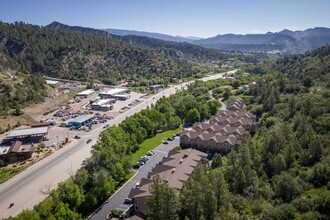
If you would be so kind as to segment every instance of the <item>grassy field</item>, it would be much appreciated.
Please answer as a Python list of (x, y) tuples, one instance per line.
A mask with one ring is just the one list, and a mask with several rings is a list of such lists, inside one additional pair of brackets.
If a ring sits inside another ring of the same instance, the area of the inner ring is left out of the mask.
[(169, 137), (173, 136), (173, 135), (181, 130), (181, 128), (178, 128), (178, 129), (166, 131), (161, 133), (159, 133), (155, 136), (151, 138), (145, 140), (140, 146), (139, 150), (135, 152), (132, 156), (132, 165), (136, 164), (137, 161), (149, 151), (154, 149), (155, 148), (159, 145), (160, 145), (162, 141), (167, 139)]
[(0, 169), (0, 184), (6, 181), (20, 172), (21, 172), (21, 169), (15, 168), (8, 169), (4, 168)]

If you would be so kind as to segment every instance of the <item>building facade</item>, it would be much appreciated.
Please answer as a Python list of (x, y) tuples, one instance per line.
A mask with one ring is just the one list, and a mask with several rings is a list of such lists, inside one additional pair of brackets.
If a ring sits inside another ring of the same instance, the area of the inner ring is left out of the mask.
[(251, 113), (247, 113), (239, 111), (231, 111), (223, 110), (216, 116), (212, 116), (208, 121), (204, 122), (195, 123), (191, 128), (185, 129), (181, 132), (180, 137), (180, 146), (183, 148), (193, 148), (205, 152), (215, 152), (226, 153), (230, 151), (238, 148), (242, 141), (250, 136), (250, 132), (253, 132), (257, 129), (256, 116)]
[(169, 151), (168, 156), (163, 158), (162, 161), (153, 168), (152, 172), (148, 173), (147, 178), (141, 179), (140, 184), (134, 189), (132, 189), (128, 197), (132, 199), (133, 203), (134, 212), (139, 215), (143, 216), (148, 207), (146, 203), (147, 198), (151, 196), (149, 188), (152, 183), (152, 178), (157, 174), (171, 187), (179, 191), (189, 179), (198, 164), (202, 162), (202, 160), (206, 158), (207, 154), (197, 150), (193, 149), (185, 149), (178, 151)]

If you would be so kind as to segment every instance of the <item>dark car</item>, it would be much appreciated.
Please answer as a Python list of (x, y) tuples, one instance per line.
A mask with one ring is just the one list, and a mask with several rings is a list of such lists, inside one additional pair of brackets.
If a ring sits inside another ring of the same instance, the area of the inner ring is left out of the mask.
[(140, 161), (146, 162), (148, 159), (146, 156), (144, 156), (140, 158)]
[(91, 142), (92, 140), (93, 139), (88, 139), (87, 142), (87, 144)]
[(132, 199), (131, 198), (127, 198), (124, 200), (124, 204), (131, 204), (132, 203)]
[(135, 169), (139, 169), (140, 165), (141, 166), (139, 162), (138, 162), (132, 167)]
[(168, 141), (163, 141), (163, 144), (168, 144)]
[(80, 139), (81, 137), (77, 135), (73, 137), (75, 138), (73, 139)]

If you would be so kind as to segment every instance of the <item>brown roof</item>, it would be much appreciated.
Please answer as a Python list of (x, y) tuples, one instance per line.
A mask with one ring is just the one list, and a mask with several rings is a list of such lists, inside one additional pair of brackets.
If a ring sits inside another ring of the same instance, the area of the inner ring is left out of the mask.
[(18, 141), (15, 141), (11, 146), (8, 152), (8, 153), (15, 152), (15, 153), (20, 152), (20, 147), (21, 149), (22, 142)]
[(167, 157), (163, 158), (160, 164), (157, 164), (153, 170), (148, 176), (151, 179), (141, 179), (140, 189), (132, 189), (129, 195), (129, 198), (133, 198), (150, 196), (149, 188), (152, 182), (151, 180), (153, 176), (157, 174), (166, 182), (172, 187), (176, 189), (182, 189), (183, 185), (189, 178), (200, 161), (208, 155), (195, 149), (191, 149), (186, 149), (178, 151), (170, 151)]

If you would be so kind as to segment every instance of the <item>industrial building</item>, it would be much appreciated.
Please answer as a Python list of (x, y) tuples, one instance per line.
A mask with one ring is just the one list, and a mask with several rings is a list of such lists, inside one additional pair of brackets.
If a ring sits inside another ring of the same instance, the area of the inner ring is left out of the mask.
[(113, 109), (113, 105), (111, 104), (116, 100), (114, 99), (102, 99), (98, 100), (91, 104), (91, 108), (92, 110), (101, 111), (108, 111)]
[(128, 93), (129, 91), (129, 89), (123, 88), (114, 88), (116, 89), (112, 89), (104, 92), (100, 92), (99, 95), (102, 99), (108, 99), (112, 98), (119, 99), (117, 98), (119, 97), (115, 98), (116, 95), (125, 94), (123, 93)]
[(130, 96), (129, 94), (117, 94), (112, 96), (113, 99), (122, 101), (127, 100), (131, 97)]
[(45, 126), (46, 127), (39, 127), (23, 129), (12, 130), (8, 132), (7, 137), (7, 138), (16, 139), (28, 138), (37, 137), (41, 137), (45, 136), (48, 132), (49, 127)]
[(163, 85), (151, 85), (150, 87), (149, 85), (149, 90), (153, 91), (157, 91), (162, 88), (163, 88)]
[(83, 91), (75, 95), (77, 96), (74, 97), (79, 98), (86, 98), (95, 93), (95, 90), (91, 89), (90, 89)]
[(60, 125), (64, 125), (70, 127), (76, 126), (74, 127), (79, 127), (90, 124), (94, 118), (96, 116), (92, 115), (81, 115), (75, 118), (70, 119)]

